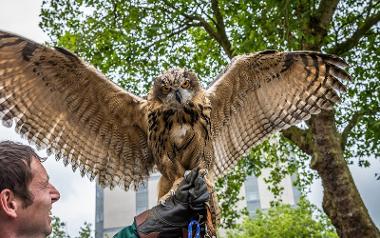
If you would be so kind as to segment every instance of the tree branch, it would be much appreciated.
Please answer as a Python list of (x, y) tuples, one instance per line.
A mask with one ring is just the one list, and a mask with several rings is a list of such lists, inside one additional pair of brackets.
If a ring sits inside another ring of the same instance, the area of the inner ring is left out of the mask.
[(333, 48), (327, 51), (330, 53), (340, 55), (356, 46), (362, 37), (363, 37), (370, 31), (371, 27), (378, 23), (380, 20), (380, 13), (376, 14), (368, 17), (360, 27), (358, 27), (351, 37), (347, 39), (343, 42), (339, 44), (338, 44)]
[(228, 56), (230, 58), (232, 58), (234, 55), (231, 45), (231, 44), (228, 38), (225, 30), (225, 26), (223, 17), (219, 8), (219, 4), (218, 0), (212, 0), (211, 3), (212, 9), (214, 13), (214, 15), (216, 19), (216, 27), (218, 34), (220, 37), (221, 45)]
[(310, 144), (308, 140), (308, 131), (306, 130), (301, 129), (295, 126), (294, 126), (282, 131), (282, 135), (286, 138), (290, 140), (294, 143), (305, 153), (309, 155), (313, 154), (312, 153), (312, 150), (310, 146)]
[(331, 21), (334, 13), (336, 9), (339, 2), (339, 0), (322, 0), (317, 11), (317, 15), (319, 18), (319, 26), (326, 31), (327, 31), (327, 28)]
[[(220, 43), (219, 41), (219, 37), (217, 33), (207, 21), (200, 16), (196, 14), (194, 14), (190, 15), (183, 12), (183, 13), (180, 14), (187, 19), (190, 23), (191, 24), (203, 27), (209, 35)], [(176, 9), (172, 4), (165, 0), (163, 0), (164, 4), (168, 7), (174, 10), (176, 10)]]
[(364, 19), (364, 18), (369, 16), (370, 15), (370, 11), (375, 8), (380, 4), (380, 1), (378, 1), (374, 3), (372, 2), (370, 2), (368, 6), (359, 14), (355, 17), (356, 18), (351, 20), (353, 21), (347, 21), (340, 25), (341, 26), (337, 29), (336, 34), (338, 35), (340, 30), (356, 21), (359, 19)]
[[(214, 13), (216, 20), (212, 19), (211, 20), (215, 25), (216, 29), (201, 16), (195, 13), (193, 14), (188, 14), (184, 12), (180, 14), (190, 22), (194, 22), (191, 24), (194, 26), (199, 26), (203, 27), (208, 34), (220, 44), (225, 52), (228, 56), (230, 58), (234, 57), (233, 53), (232, 48), (225, 31), (225, 27), (222, 14), (221, 13), (218, 4), (219, 6), (218, 0), (212, 0), (212, 9)], [(172, 4), (165, 0), (163, 0), (164, 4), (171, 9), (176, 10), (176, 9)], [(206, 14), (207, 18), (209, 16)]]
[[(208, 34), (220, 44), (225, 52), (228, 56), (230, 58), (234, 57), (233, 56), (231, 45), (224, 30), (224, 22), (221, 30), (217, 28), (220, 27), (220, 23), (218, 21), (216, 25), (217, 30), (216, 30), (205, 20), (200, 16), (196, 15), (190, 15), (183, 13), (182, 15), (186, 18), (193, 21), (198, 21), (199, 25), (203, 27)], [(219, 31), (223, 30), (222, 31), (222, 32)]]
[(209, 35), (213, 38), (219, 43), (221, 43), (221, 39), (217, 31), (215, 31), (211, 25), (205, 20), (200, 16), (196, 15), (190, 15), (183, 13), (182, 15), (189, 20), (194, 21), (198, 21), (198, 24), (204, 28)]
[(304, 49), (313, 50), (319, 51), (321, 47), (322, 42), (328, 31), (328, 26), (331, 22), (333, 16), (337, 7), (339, 0), (322, 0), (315, 14), (310, 17), (309, 21), (308, 28), (304, 29), (311, 36), (315, 39), (311, 42), (305, 44)]
[(364, 116), (372, 116), (379, 112), (379, 108), (377, 107), (373, 108), (363, 108), (359, 111), (357, 111), (354, 113), (353, 113), (346, 126), (343, 130), (340, 136), (341, 136), (341, 147), (344, 151), (349, 135), (354, 127), (358, 125), (361, 120), (362, 120)]
[(186, 24), (185, 22), (184, 26), (183, 26), (167, 35), (155, 41), (154, 41), (150, 44), (143, 48), (144, 51), (148, 50), (153, 46), (160, 42), (166, 41), (168, 39), (185, 31), (194, 26), (197, 26), (194, 24), (190, 24), (192, 23)]
[(351, 118), (348, 122), (347, 126), (346, 126), (341, 134), (341, 146), (343, 152), (344, 150), (347, 142), (348, 136), (349, 134), (352, 130), (359, 122), (363, 116), (364, 115), (364, 111), (362, 110), (354, 113)]

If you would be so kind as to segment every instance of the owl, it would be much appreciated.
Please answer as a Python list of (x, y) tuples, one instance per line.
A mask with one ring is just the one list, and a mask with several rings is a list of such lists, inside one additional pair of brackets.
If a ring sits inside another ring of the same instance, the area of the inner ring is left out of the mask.
[(58, 47), (50, 48), (13, 34), (0, 31), (0, 117), (4, 125), (9, 127), (14, 123), (17, 132), (41, 149), (46, 148), (49, 153), (55, 154), (57, 160), (63, 160), (65, 165), (70, 164), (73, 170), (79, 169), (81, 174), (97, 180), (100, 185), (112, 187), (119, 185), (126, 189), (138, 187), (155, 168), (162, 174), (159, 183), (159, 196), (162, 202), (176, 189), (186, 170), (200, 168), (206, 176), (207, 184), (212, 187), (214, 181), (235, 166), (239, 159), (255, 145), (271, 134), (308, 119), (322, 110), (330, 110), (339, 100), (338, 93), (346, 90), (341, 81), (351, 78), (343, 69), (348, 66), (340, 57), (310, 51), (280, 52), (272, 50), (237, 56), (206, 90), (202, 87), (195, 73), (187, 69), (178, 68), (170, 69), (156, 77), (147, 98), (142, 98), (124, 90), (109, 80), (101, 73), (67, 50)]

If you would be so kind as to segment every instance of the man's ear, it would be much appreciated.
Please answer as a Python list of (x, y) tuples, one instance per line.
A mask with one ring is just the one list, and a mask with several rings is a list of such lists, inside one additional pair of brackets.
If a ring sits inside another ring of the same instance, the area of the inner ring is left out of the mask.
[(1, 210), (7, 215), (12, 218), (16, 218), (17, 216), (17, 209), (19, 209), (21, 204), (18, 202), (13, 191), (9, 189), (3, 189), (0, 193), (0, 210)]

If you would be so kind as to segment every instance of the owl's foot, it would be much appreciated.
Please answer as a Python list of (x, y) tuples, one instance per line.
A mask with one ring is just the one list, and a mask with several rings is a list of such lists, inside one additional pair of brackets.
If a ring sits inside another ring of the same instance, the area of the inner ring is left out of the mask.
[(158, 202), (160, 203), (158, 204), (165, 205), (165, 201), (171, 197), (174, 196), (175, 193), (179, 185), (182, 181), (185, 178), (181, 177), (174, 181), (174, 182), (171, 189), (170, 188), (169, 192), (164, 195), (160, 198)]
[(207, 175), (208, 175), (208, 170), (206, 169), (200, 169), (199, 172), (204, 179), (209, 191), (209, 193), (215, 192), (214, 191), (214, 183), (209, 179)]
[(208, 169), (199, 169), (199, 172), (202, 177), (206, 177), (208, 174)]
[[(170, 190), (165, 194), (158, 200), (159, 204), (164, 205), (165, 205), (165, 201), (174, 195), (179, 185), (183, 180), (185, 176), (191, 172), (191, 170), (186, 170), (184, 174), (184, 177), (179, 178), (175, 180)], [(209, 193), (213, 193), (214, 191), (214, 185), (208, 177), (208, 170), (206, 169), (200, 169), (199, 172), (199, 174), (203, 177), (208, 188)]]

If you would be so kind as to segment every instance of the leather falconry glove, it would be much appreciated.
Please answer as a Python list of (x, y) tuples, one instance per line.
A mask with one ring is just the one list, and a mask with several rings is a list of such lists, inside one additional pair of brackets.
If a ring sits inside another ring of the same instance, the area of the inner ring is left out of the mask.
[(151, 209), (146, 211), (135, 217), (135, 222), (138, 234), (140, 238), (158, 238), (156, 237), (176, 238), (185, 236), (187, 226), (191, 219), (198, 217), (198, 214), (205, 214), (205, 202), (209, 200), (209, 195), (206, 184), (204, 180), (199, 173), (199, 169), (192, 171), (185, 176), (174, 195), (167, 200), (164, 205), (161, 204), (156, 206)]

